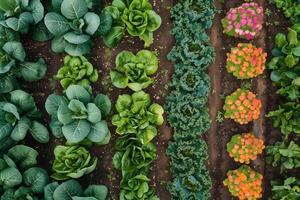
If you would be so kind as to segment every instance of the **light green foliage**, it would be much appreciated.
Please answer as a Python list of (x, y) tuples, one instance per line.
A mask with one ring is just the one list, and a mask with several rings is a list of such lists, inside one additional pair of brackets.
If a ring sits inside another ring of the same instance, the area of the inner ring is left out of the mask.
[(143, 89), (148, 87), (153, 81), (149, 76), (154, 74), (158, 68), (158, 61), (157, 57), (154, 52), (146, 50), (141, 50), (135, 55), (131, 52), (127, 51), (123, 51), (117, 55), (116, 60), (116, 68), (110, 74), (113, 85), (118, 88), (124, 88), (128, 87), (134, 91), (139, 91)]
[(106, 186), (102, 185), (89, 185), (84, 191), (81, 186), (77, 181), (73, 180), (69, 180), (59, 184), (56, 182), (51, 183), (47, 185), (44, 189), (44, 199), (47, 200), (106, 200), (108, 195), (108, 190)]
[(73, 57), (73, 56), (68, 55), (64, 57), (64, 65), (60, 68), (55, 77), (55, 79), (58, 79), (64, 89), (67, 89), (69, 85), (73, 85), (90, 86), (91, 83), (95, 83), (98, 79), (98, 73), (97, 69), (94, 69), (93, 65), (83, 56), (77, 56)]
[(290, 178), (287, 178), (282, 181), (278, 180), (274, 181), (271, 181), (272, 190), (272, 194), (271, 199), (274, 200), (296, 200), (300, 198), (300, 181), (298, 178), (292, 177), (288, 177)]
[(113, 158), (113, 164), (115, 168), (122, 171), (121, 189), (120, 196), (120, 200), (158, 200), (158, 198), (155, 194), (155, 191), (149, 187), (150, 180), (147, 176), (148, 172), (149, 174), (150, 165), (157, 157), (156, 153), (157, 151), (155, 145), (151, 143), (141, 144), (134, 134), (128, 134), (118, 138), (115, 146), (116, 152)]
[(56, 180), (64, 180), (72, 178), (76, 179), (82, 177), (82, 176), (90, 173), (95, 170), (97, 163), (98, 158), (92, 156), (88, 150), (85, 147), (77, 145), (65, 146), (60, 145), (55, 148), (54, 152), (55, 158), (52, 168), (55, 173), (51, 175), (52, 178)]
[(4, 100), (0, 102), (0, 128), (1, 132), (0, 139), (0, 152), (5, 150), (7, 147), (6, 145), (8, 141), (18, 142), (24, 139), (29, 132), (35, 140), (41, 143), (45, 143), (49, 141), (49, 134), (47, 128), (41, 123), (39, 121), (42, 115), (42, 113), (37, 109), (36, 105), (32, 96), (25, 92), (21, 90), (17, 90), (10, 92)]
[(131, 134), (131, 133), (135, 134), (138, 139), (142, 144), (146, 144), (150, 142), (157, 134), (157, 130), (156, 126), (160, 125), (164, 122), (163, 116), (164, 110), (160, 105), (155, 103), (151, 103), (150, 95), (142, 91), (133, 93), (132, 95), (125, 94), (118, 97), (115, 107), (118, 114), (113, 115), (112, 120), (113, 125), (117, 126), (116, 132), (121, 135)]
[[(52, 40), (52, 50), (57, 53), (61, 53), (66, 52), (73, 56), (78, 56), (83, 55), (89, 53), (92, 45), (91, 38), (93, 35), (98, 34), (105, 35), (111, 28), (112, 19), (110, 15), (105, 13), (106, 12), (101, 12), (100, 16), (93, 11), (93, 1), (77, 0), (64, 0), (62, 1), (52, 1), (53, 11), (46, 14), (44, 21), (45, 25), (48, 30), (54, 37)], [(45, 41), (50, 38), (45, 37)]]
[(0, 159), (0, 189), (1, 193), (0, 196), (2, 200), (17, 199), (39, 199), (40, 194), (43, 194), (44, 188), (49, 182), (49, 178), (47, 173), (44, 169), (34, 166), (37, 164), (37, 160), (38, 152), (31, 148), (23, 145), (17, 145), (9, 149), (7, 153), (3, 155)]
[(111, 103), (109, 99), (106, 95), (99, 94), (94, 98), (90, 91), (81, 86), (77, 85), (70, 85), (67, 89), (64, 96), (60, 96), (55, 94), (50, 95), (47, 99), (45, 105), (46, 110), (51, 116), (51, 120), (50, 127), (54, 136), (59, 138), (61, 137), (65, 137), (68, 143), (78, 143), (87, 140), (99, 144), (108, 144), (111, 135), (106, 122), (104, 119), (109, 113), (111, 109)]
[(276, 7), (282, 10), (285, 16), (286, 17), (290, 19), (291, 23), (299, 23), (300, 21), (300, 3), (298, 1), (290, 0), (270, 0), (270, 2), (276, 5)]
[(105, 12), (109, 13), (112, 17), (113, 21), (112, 28), (104, 37), (104, 42), (108, 47), (112, 48), (116, 46), (120, 42), (124, 35), (126, 30), (131, 36), (137, 36), (144, 41), (144, 46), (149, 47), (153, 42), (153, 32), (159, 28), (161, 24), (161, 19), (159, 15), (153, 10), (152, 6), (149, 2), (149, 0), (113, 0), (112, 5), (104, 8)]
[(0, 3), (0, 16), (5, 16), (1, 19), (0, 17), (0, 25), (11, 29), (17, 32), (22, 33), (28, 33), (29, 27), (31, 25), (37, 24), (43, 19), (44, 15), (44, 9), (43, 5), (40, 1), (40, 0), (1, 0)]
[(266, 151), (267, 155), (266, 162), (274, 167), (279, 167), (281, 173), (285, 172), (288, 170), (295, 169), (300, 167), (300, 148), (297, 144), (292, 141), (287, 145), (286, 142), (282, 141), (284, 142), (277, 142), (273, 145), (270, 145), (266, 147)]

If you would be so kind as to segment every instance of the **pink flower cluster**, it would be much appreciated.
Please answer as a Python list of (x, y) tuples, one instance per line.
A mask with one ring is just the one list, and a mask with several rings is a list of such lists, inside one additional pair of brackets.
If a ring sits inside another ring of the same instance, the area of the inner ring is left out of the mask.
[(263, 23), (264, 19), (264, 15), (263, 8), (256, 3), (252, 2), (250, 3), (245, 3), (243, 4), (239, 7), (230, 9), (228, 12), (226, 17), (222, 20), (222, 24), (224, 29), (224, 33), (225, 33), (231, 36), (244, 38), (248, 40), (249, 40), (253, 39), (256, 35), (262, 28)]

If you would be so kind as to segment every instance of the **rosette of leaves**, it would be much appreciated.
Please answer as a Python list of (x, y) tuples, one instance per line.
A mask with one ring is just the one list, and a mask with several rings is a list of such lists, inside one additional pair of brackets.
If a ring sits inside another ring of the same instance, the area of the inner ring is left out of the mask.
[(209, 117), (208, 108), (205, 106), (207, 98), (196, 98), (191, 94), (184, 94), (178, 91), (174, 91), (167, 95), (165, 108), (167, 112), (169, 124), (173, 127), (175, 131), (174, 138), (184, 137), (188, 135), (194, 135), (201, 134), (205, 132), (209, 129), (211, 121)]
[[(43, 78), (45, 75), (47, 68), (45, 61), (41, 58), (36, 62), (29, 62), (25, 61), (26, 54), (22, 44), (19, 42), (13, 41), (9, 41), (4, 44), (0, 50), (0, 93), (7, 93), (18, 87), (17, 82), (18, 77), (26, 81), (30, 82), (37, 81)], [(14, 38), (19, 36), (13, 35), (6, 35), (6, 37), (12, 37)]]
[(63, 89), (67, 89), (69, 85), (73, 85), (90, 86), (91, 83), (95, 83), (98, 79), (98, 73), (97, 69), (94, 69), (93, 65), (83, 56), (72, 56), (68, 55), (64, 57), (64, 66), (61, 67), (57, 73), (55, 77), (55, 79), (61, 80), (60, 81), (61, 86), (62, 85)]
[(108, 144), (111, 135), (106, 122), (104, 119), (109, 113), (111, 109), (111, 103), (107, 95), (99, 94), (94, 98), (94, 97), (90, 91), (86, 89), (82, 86), (76, 85), (70, 85), (65, 92), (65, 96), (60, 96), (55, 94), (51, 94), (47, 99), (45, 105), (46, 111), (51, 115), (51, 119), (50, 128), (54, 136), (58, 138), (65, 137), (68, 143), (78, 143), (87, 140), (99, 144)]
[(111, 16), (102, 12), (100, 16), (94, 12), (89, 5), (92, 1), (78, 0), (64, 0), (60, 1), (52, 1), (53, 11), (46, 14), (44, 20), (45, 25), (49, 32), (55, 36), (52, 40), (52, 50), (57, 53), (61, 53), (65, 52), (73, 56), (78, 56), (89, 53), (92, 45), (91, 37), (97, 33), (102, 34), (106, 34), (110, 30), (111, 26)]
[(0, 41), (0, 46), (1, 50), (2, 48), (7, 42), (16, 41), (20, 41), (20, 37), (19, 33), (12, 30), (3, 26), (0, 23), (0, 36), (1, 34)]
[(60, 184), (56, 182), (51, 183), (47, 185), (44, 189), (44, 199), (47, 200), (106, 200), (108, 195), (108, 190), (106, 186), (102, 185), (88, 185), (88, 187), (87, 188), (83, 190), (82, 186), (75, 180), (69, 180)]
[(116, 66), (115, 70), (112, 70), (110, 74), (113, 85), (118, 88), (124, 88), (128, 87), (134, 91), (139, 91), (143, 89), (148, 87), (153, 81), (149, 76), (154, 74), (158, 68), (158, 61), (157, 57), (154, 52), (146, 50), (141, 50), (135, 55), (131, 52), (127, 51), (123, 51), (118, 54), (116, 58)]
[(272, 190), (272, 194), (271, 199), (274, 200), (278, 200), (278, 199), (282, 200), (287, 199), (291, 200), (295, 200), (299, 199), (300, 195), (300, 179), (299, 179), (295, 177), (289, 177), (285, 179), (281, 181), (282, 180), (272, 180), (271, 182)]
[(30, 147), (22, 145), (17, 145), (9, 149), (7, 153), (3, 155), (0, 159), (0, 198), (4, 200), (9, 199), (40, 199), (40, 197), (44, 191), (44, 187), (49, 183), (49, 178), (47, 173), (43, 168), (36, 167), (37, 161), (38, 152)]
[(288, 102), (286, 103), (280, 104), (278, 109), (273, 111), (269, 112), (266, 116), (272, 119), (273, 125), (274, 127), (279, 128), (286, 138), (290, 133), (300, 134), (300, 121), (299, 117), (300, 113), (300, 106), (298, 103), (294, 102)]
[(76, 145), (66, 146), (59, 145), (58, 147), (57, 145), (54, 151), (55, 159), (53, 163), (52, 169), (55, 173), (50, 176), (54, 179), (57, 180), (64, 180), (72, 178), (76, 179), (82, 177), (82, 176), (90, 173), (95, 170), (97, 163), (97, 158), (92, 156), (88, 150), (83, 146)]
[(109, 13), (113, 19), (112, 27), (110, 31), (104, 36), (104, 42), (107, 46), (111, 48), (116, 47), (123, 37), (126, 30), (132, 36), (136, 36), (144, 41), (144, 47), (149, 47), (153, 42), (153, 32), (159, 28), (161, 24), (161, 19), (159, 15), (154, 11), (152, 6), (149, 2), (149, 0), (113, 0), (112, 5), (104, 8), (105, 12)]
[(270, 145), (266, 147), (266, 154), (267, 152), (266, 162), (274, 167), (279, 167), (281, 173), (285, 172), (288, 170), (295, 169), (300, 167), (300, 147), (293, 141), (292, 140), (289, 144), (285, 144), (287, 143), (283, 141), (281, 142), (277, 142), (273, 145)]
[(47, 143), (49, 140), (49, 134), (47, 128), (38, 120), (41, 118), (42, 114), (37, 108), (35, 103), (33, 97), (27, 93), (21, 90), (17, 90), (10, 92), (4, 100), (0, 102), (0, 128), (1, 132), (0, 141), (0, 148), (2, 148), (2, 145), (6, 146), (7, 141), (10, 140), (17, 142), (23, 140), (26, 136), (29, 132), (33, 138), (37, 141), (41, 143)]
[(9, 28), (17, 32), (19, 32), (24, 34), (28, 32), (30, 24), (31, 25), (38, 24), (43, 19), (44, 15), (44, 9), (43, 5), (40, 1), (40, 0), (1, 0), (0, 3), (0, 24), (5, 27)]
[(288, 99), (293, 101), (297, 100), (300, 94), (300, 69), (299, 65), (300, 51), (300, 44), (298, 40), (298, 35), (300, 31), (299, 25), (296, 25), (290, 29), (287, 35), (282, 33), (278, 33), (275, 38), (275, 48), (273, 48), (272, 53), (273, 57), (271, 61), (267, 64), (267, 68), (272, 71), (271, 74), (271, 80), (279, 87), (277, 93), (288, 98)]
[(113, 125), (117, 126), (116, 132), (121, 135), (132, 134), (136, 134), (136, 136), (142, 144), (146, 144), (150, 142), (157, 134), (157, 130), (156, 126), (162, 125), (163, 121), (164, 121), (163, 116), (164, 110), (159, 104), (155, 103), (151, 103), (150, 95), (142, 91), (133, 93), (132, 95), (127, 94), (119, 95), (115, 106), (117, 114), (113, 115), (112, 120)]

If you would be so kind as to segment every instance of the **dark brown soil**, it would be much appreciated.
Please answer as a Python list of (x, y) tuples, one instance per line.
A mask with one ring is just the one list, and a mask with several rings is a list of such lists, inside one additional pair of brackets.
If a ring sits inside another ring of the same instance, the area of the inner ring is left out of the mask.
[[(225, 70), (226, 53), (239, 42), (244, 41), (225, 36), (222, 32), (221, 20), (229, 8), (241, 5), (241, 1), (235, 0), (226, 0), (226, 4), (216, 0), (215, 4), (221, 12), (216, 15), (210, 34), (212, 42), (216, 50), (216, 60), (209, 70), (212, 81), (212, 91), (209, 102), (210, 114), (213, 121), (211, 128), (205, 137), (209, 147), (209, 160), (208, 165), (213, 183), (212, 200), (228, 200), (232, 198), (222, 184), (228, 170), (239, 167), (228, 155), (226, 151), (226, 145), (232, 135), (238, 133), (254, 131), (257, 135), (265, 140), (266, 144), (273, 143), (280, 133), (273, 128), (271, 122), (263, 116), (266, 112), (275, 108), (278, 100), (267, 73), (253, 80), (252, 89), (263, 102), (263, 109), (261, 117), (255, 122), (246, 126), (241, 126), (230, 120), (225, 120), (221, 123), (215, 121), (218, 111), (222, 111), (224, 97), (240, 87), (242, 81), (239, 81)], [(155, 42), (150, 49), (158, 52), (160, 60), (160, 68), (155, 76), (155, 82), (146, 90), (151, 94), (152, 100), (163, 105), (165, 97), (168, 92), (167, 84), (171, 79), (173, 71), (173, 66), (166, 58), (174, 43), (174, 39), (169, 33), (172, 27), (169, 10), (176, 2), (172, 0), (153, 0), (152, 3), (164, 21), (161, 27), (155, 34)], [(139, 39), (126, 36), (116, 49), (107, 49), (100, 38), (95, 38), (94, 46), (89, 59), (100, 72), (100, 77), (97, 83), (93, 85), (94, 94), (101, 92), (109, 95), (114, 104), (118, 95), (124, 93), (132, 93), (128, 90), (119, 90), (112, 86), (108, 72), (114, 67), (115, 56), (122, 50), (129, 50), (134, 52), (143, 49), (143, 44)], [(24, 83), (25, 90), (33, 94), (39, 107), (45, 114), (45, 123), (49, 123), (49, 118), (43, 107), (47, 96), (54, 92), (62, 93), (58, 82), (54, 81), (52, 77), (61, 66), (63, 55), (56, 54), (51, 51), (50, 42), (40, 43), (31, 41), (28, 36), (23, 38), (29, 60), (34, 60), (41, 56), (47, 61), (48, 67), (46, 78), (39, 82), (30, 84)], [(90, 175), (80, 180), (82, 184), (98, 183), (108, 185), (111, 199), (118, 199), (120, 172), (112, 167), (112, 158), (114, 154), (114, 147), (115, 141), (118, 136), (110, 124), (112, 136), (110, 143), (104, 146), (95, 146), (92, 150), (93, 154), (99, 158), (98, 168)], [(165, 187), (170, 178), (169, 161), (165, 153), (168, 143), (172, 136), (170, 127), (165, 123), (160, 128), (159, 134), (155, 140), (158, 150), (158, 158), (153, 164), (151, 173), (152, 185), (156, 190), (161, 200), (168, 200), (170, 197)], [(280, 21), (280, 28), (273, 25), (265, 26), (259, 37), (254, 40), (254, 44), (265, 49), (270, 54), (274, 36), (279, 30), (286, 31), (287, 24), (282, 15), (276, 13), (274, 7), (267, 5), (266, 0), (257, 1), (265, 7), (270, 7), (272, 14), (267, 22)], [(64, 141), (52, 139), (49, 144), (42, 145), (35, 142), (30, 138), (26, 142), (37, 149), (40, 153), (39, 159), (41, 165), (51, 171), (53, 156), (53, 149), (57, 145)], [(250, 165), (265, 175), (264, 188), (264, 200), (270, 193), (269, 181), (277, 172), (265, 164), (262, 156)]]

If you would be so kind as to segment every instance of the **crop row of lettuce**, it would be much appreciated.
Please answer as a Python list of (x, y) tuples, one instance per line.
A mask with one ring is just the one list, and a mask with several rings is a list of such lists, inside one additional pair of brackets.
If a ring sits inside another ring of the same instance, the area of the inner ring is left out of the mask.
[(215, 54), (206, 31), (212, 24), (212, 20), (214, 16), (215, 10), (212, 0), (198, 0), (192, 1), (186, 0), (182, 0), (171, 9), (171, 16), (173, 20), (173, 28), (171, 33), (175, 36), (176, 42), (171, 51), (168, 55), (168, 59), (175, 63), (175, 71), (170, 84), (171, 92), (167, 97), (165, 106), (168, 121), (173, 130), (173, 139), (168, 146), (167, 153), (171, 160), (171, 169), (173, 180), (169, 183), (168, 188), (172, 199), (209, 199), (212, 185), (211, 179), (208, 171), (206, 167), (206, 160), (208, 159), (207, 146), (204, 140), (198, 138), (198, 136), (206, 132), (210, 126), (211, 121), (208, 113), (207, 102), (210, 91), (210, 79), (206, 71), (209, 65), (213, 62)]

